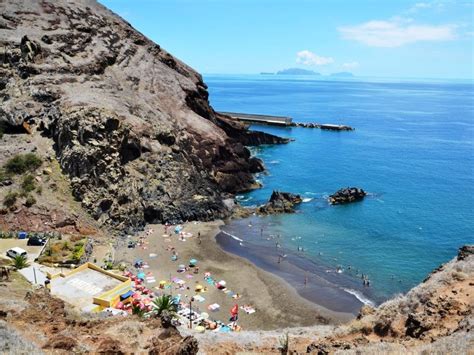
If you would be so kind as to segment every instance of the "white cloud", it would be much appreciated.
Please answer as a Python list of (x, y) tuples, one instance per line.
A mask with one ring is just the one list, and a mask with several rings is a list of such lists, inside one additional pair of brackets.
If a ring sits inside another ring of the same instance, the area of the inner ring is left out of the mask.
[(359, 67), (359, 63), (357, 61), (353, 61), (351, 62), (343, 63), (342, 66), (344, 69), (354, 69), (358, 67)]
[(422, 2), (418, 2), (420, 3), (416, 3), (407, 11), (413, 13), (419, 11), (419, 10), (428, 9), (433, 7), (433, 5), (432, 3)]
[(320, 56), (308, 50), (301, 50), (303, 51), (299, 51), (296, 55), (297, 56), (296, 61), (299, 65), (300, 64), (311, 66), (315, 66), (324, 65), (330, 64), (334, 62), (334, 59), (330, 57), (326, 57)]
[(409, 21), (403, 21), (400, 19), (395, 18), (387, 21), (375, 20), (354, 26), (342, 27), (338, 29), (344, 39), (353, 40), (374, 47), (397, 47), (416, 42), (423, 41), (443, 41), (456, 39), (455, 26), (451, 25), (417, 25)]

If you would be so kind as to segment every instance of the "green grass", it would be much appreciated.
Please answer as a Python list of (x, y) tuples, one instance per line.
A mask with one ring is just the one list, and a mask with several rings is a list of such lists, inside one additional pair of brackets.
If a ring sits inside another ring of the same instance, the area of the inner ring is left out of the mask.
[(23, 177), (21, 185), (22, 190), (28, 193), (34, 191), (36, 187), (36, 183), (34, 177), (30, 174), (28, 174)]
[(32, 172), (39, 168), (43, 162), (40, 157), (33, 153), (28, 153), (26, 154), (19, 154), (9, 159), (4, 166), (4, 168), (7, 173), (20, 175), (25, 173), (29, 171)]

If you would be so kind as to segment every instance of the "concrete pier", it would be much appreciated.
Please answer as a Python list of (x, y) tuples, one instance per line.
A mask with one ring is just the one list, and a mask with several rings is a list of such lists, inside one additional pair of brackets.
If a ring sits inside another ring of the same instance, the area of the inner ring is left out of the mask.
[(291, 126), (292, 124), (292, 117), (280, 116), (265, 115), (257, 114), (239, 113), (231, 112), (218, 112), (231, 117), (240, 121), (272, 125)]
[(293, 122), (291, 117), (283, 116), (264, 115), (258, 114), (239, 113), (233, 112), (218, 112), (221, 114), (227, 115), (234, 119), (245, 122), (251, 123), (271, 125), (275, 125), (293, 127), (314, 128), (318, 128), (323, 130), (344, 131), (351, 131), (355, 129), (345, 125), (327, 124), (311, 123)]

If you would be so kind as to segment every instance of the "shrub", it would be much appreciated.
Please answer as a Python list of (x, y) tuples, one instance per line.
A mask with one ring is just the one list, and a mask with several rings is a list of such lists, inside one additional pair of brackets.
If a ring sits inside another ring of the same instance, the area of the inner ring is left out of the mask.
[(3, 203), (5, 207), (10, 208), (14, 206), (17, 200), (18, 194), (15, 192), (14, 192), (11, 191), (7, 193), (3, 200)]
[(30, 207), (36, 204), (37, 201), (36, 200), (33, 196), (29, 195), (26, 200), (25, 203), (26, 206), (29, 207)]
[(24, 155), (20, 154), (15, 156), (8, 160), (4, 167), (7, 173), (16, 174), (22, 174), (28, 171), (33, 171), (40, 167), (43, 161), (34, 153), (29, 153)]
[(136, 315), (141, 318), (145, 315), (145, 310), (140, 307), (139, 305), (133, 304), (132, 307), (132, 314), (135, 315)]
[(16, 269), (21, 269), (29, 266), (29, 264), (27, 260), (24, 256), (18, 255), (13, 260), (13, 264)]
[(70, 248), (70, 246), (68, 242), (66, 241), (65, 241), (62, 246), (62, 249), (65, 250), (69, 250)]
[(163, 295), (163, 296), (156, 298), (153, 302), (154, 310), (155, 314), (159, 317), (165, 310), (171, 314), (175, 314), (177, 311), (177, 305), (171, 297), (170, 295)]
[(30, 192), (34, 190), (36, 187), (36, 183), (34, 177), (30, 174), (24, 176), (22, 181), (21, 186), (22, 190), (26, 192)]

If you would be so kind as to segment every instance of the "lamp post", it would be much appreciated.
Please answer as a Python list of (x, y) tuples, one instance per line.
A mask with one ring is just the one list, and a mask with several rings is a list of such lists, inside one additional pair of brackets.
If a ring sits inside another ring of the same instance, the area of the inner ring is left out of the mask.
[(192, 329), (192, 302), (194, 301), (194, 297), (192, 297), (190, 298), (189, 309), (189, 317), (190, 321), (189, 328)]

